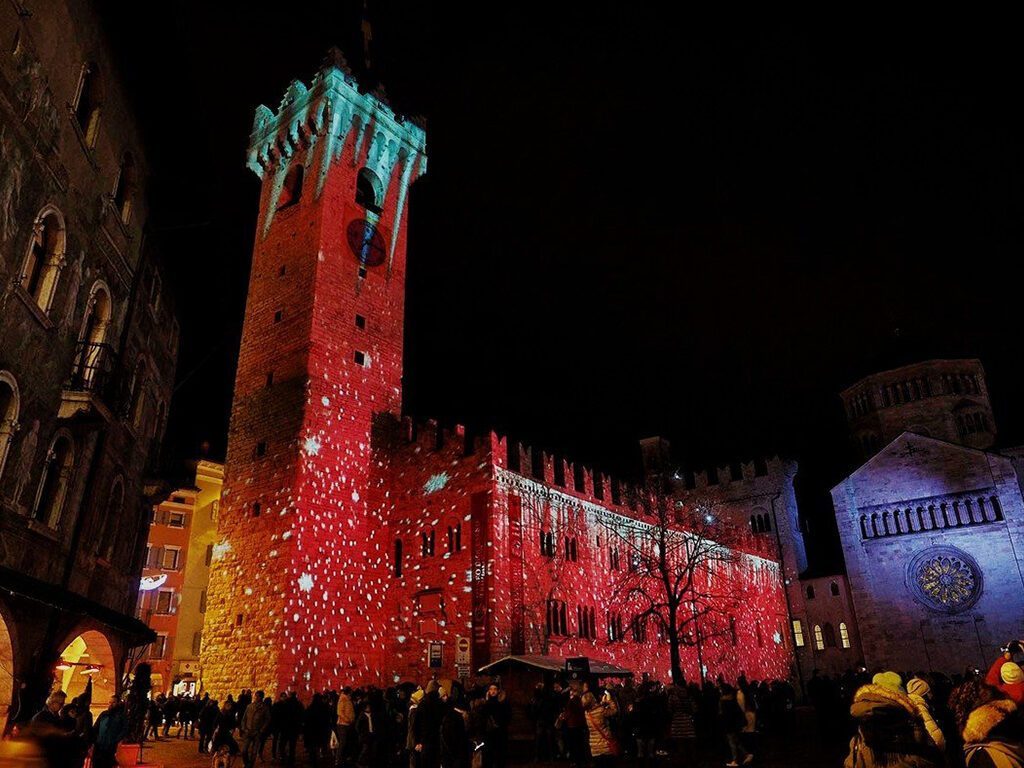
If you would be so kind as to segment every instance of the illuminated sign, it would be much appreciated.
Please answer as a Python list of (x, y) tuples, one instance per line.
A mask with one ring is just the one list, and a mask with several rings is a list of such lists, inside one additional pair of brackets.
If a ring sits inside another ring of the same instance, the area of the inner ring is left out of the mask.
[(143, 576), (140, 581), (140, 591), (152, 591), (162, 586), (167, 581), (168, 575), (166, 573), (153, 577)]

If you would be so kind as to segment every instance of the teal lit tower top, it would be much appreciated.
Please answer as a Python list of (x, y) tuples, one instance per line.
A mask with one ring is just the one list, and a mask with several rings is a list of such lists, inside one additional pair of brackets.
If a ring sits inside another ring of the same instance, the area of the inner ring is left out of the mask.
[[(396, 195), (395, 222), (401, 220), (409, 185), (426, 171), (426, 133), (421, 120), (401, 115), (388, 104), (382, 88), (370, 93), (361, 92), (340, 50), (332, 48), (308, 87), (297, 79), (289, 84), (276, 113), (264, 105), (257, 106), (248, 149), (247, 164), (262, 180), (269, 175), (273, 185), (270, 199), (276, 199), (284, 185), (291, 156), (304, 149), (306, 157), (316, 156), (315, 167), (307, 167), (308, 179), (317, 197), (322, 191), (330, 165), (346, 154), (354, 163), (358, 157), (380, 180), (396, 180), (380, 194)], [(269, 211), (263, 225), (264, 235), (272, 222), (273, 211)]]

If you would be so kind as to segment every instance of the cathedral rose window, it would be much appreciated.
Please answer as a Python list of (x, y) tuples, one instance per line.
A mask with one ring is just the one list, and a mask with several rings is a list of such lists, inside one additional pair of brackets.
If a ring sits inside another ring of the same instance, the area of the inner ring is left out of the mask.
[(982, 594), (982, 574), (975, 560), (966, 553), (954, 547), (943, 546), (930, 548), (918, 554), (911, 563), (908, 580), (917, 600), (930, 609), (950, 613), (960, 612), (972, 606)]

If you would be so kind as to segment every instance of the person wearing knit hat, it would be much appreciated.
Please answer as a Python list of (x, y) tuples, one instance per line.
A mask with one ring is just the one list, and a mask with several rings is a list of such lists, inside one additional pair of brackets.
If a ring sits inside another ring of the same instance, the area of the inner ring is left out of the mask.
[(987, 684), (997, 689), (1020, 706), (1024, 706), (1024, 670), (1015, 662), (1006, 660), (1005, 656), (1001, 656), (996, 659), (985, 678)]
[(899, 693), (905, 693), (902, 677), (894, 671), (886, 671), (875, 674), (872, 680), (872, 684), (880, 686)]
[[(900, 675), (892, 671), (877, 673), (870, 683), (862, 686), (856, 691), (850, 709), (850, 714), (858, 729), (850, 743), (848, 755), (844, 763), (845, 768), (856, 768), (884, 766), (912, 768), (937, 768), (943, 764), (943, 754), (926, 728), (917, 705), (906, 692)], [(922, 680), (913, 685), (919, 693), (928, 685)]]
[(908, 681), (906, 687), (908, 697), (914, 705), (924, 725), (928, 735), (939, 750), (945, 751), (945, 738), (940, 726), (935, 719), (931, 707), (931, 687), (925, 680), (915, 677)]

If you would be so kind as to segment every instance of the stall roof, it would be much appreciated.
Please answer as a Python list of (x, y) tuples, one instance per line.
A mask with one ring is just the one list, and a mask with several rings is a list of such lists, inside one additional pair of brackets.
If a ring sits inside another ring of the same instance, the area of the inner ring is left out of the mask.
[[(504, 665), (518, 664), (546, 671), (560, 672), (565, 670), (566, 659), (560, 657), (535, 654), (506, 656), (479, 669), (479, 673), (488, 674)], [(632, 671), (604, 662), (588, 658), (591, 675), (598, 677), (633, 677)]]

